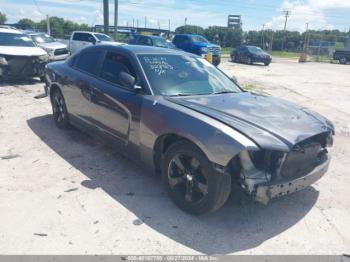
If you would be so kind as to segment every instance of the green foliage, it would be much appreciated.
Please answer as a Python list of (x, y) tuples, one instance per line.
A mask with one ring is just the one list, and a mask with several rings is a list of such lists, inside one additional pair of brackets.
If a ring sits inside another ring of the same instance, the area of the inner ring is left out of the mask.
[(217, 26), (211, 26), (206, 29), (205, 30), (204, 34), (208, 40), (214, 43), (216, 43), (222, 46), (223, 47), (234, 47), (238, 46), (242, 43), (243, 39), (243, 31), (240, 29), (233, 29), (225, 27)]
[[(59, 17), (53, 16), (54, 17), (50, 17), (50, 23), (51, 35), (56, 38), (69, 38), (70, 35), (72, 31), (90, 31), (91, 28), (88, 25), (84, 24), (80, 24)], [(30, 19), (26, 18), (24, 18), (20, 20), (19, 19), (18, 24), (27, 25), (36, 30), (42, 31), (46, 32), (47, 28), (47, 23), (46, 19), (44, 19), (39, 22), (35, 22)]]
[(0, 12), (0, 24), (2, 24), (6, 23), (7, 19), (6, 15), (5, 14)]
[(184, 25), (186, 26), (181, 26), (177, 28), (176, 28), (175, 32), (178, 34), (194, 34), (203, 35), (204, 33), (204, 29), (202, 27), (194, 25)]

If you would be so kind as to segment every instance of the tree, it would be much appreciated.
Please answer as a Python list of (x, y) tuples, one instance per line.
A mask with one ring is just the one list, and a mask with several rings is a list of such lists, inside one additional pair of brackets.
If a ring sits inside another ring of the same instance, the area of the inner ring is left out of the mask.
[(211, 26), (206, 29), (204, 33), (207, 39), (212, 42), (220, 45), (223, 47), (234, 47), (238, 46), (242, 43), (243, 39), (243, 31), (240, 29), (234, 29), (226, 27), (218, 26)]
[(194, 34), (203, 35), (204, 33), (204, 29), (202, 27), (194, 25), (184, 25), (186, 26), (181, 26), (175, 29), (175, 32), (178, 34)]
[(0, 24), (5, 24), (7, 20), (7, 18), (5, 14), (0, 12)]
[(31, 27), (33, 29), (35, 29), (36, 25), (36, 23), (32, 20), (27, 18), (23, 18), (19, 20), (18, 23), (18, 24)]

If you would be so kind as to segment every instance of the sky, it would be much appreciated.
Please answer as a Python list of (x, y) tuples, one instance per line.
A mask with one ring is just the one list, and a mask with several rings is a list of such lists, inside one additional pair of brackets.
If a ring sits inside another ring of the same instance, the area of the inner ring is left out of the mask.
[[(168, 29), (169, 23), (172, 30), (184, 24), (187, 17), (187, 24), (199, 25), (205, 28), (211, 25), (226, 26), (228, 14), (242, 15), (243, 31), (260, 30), (264, 25), (266, 29), (283, 29), (285, 19), (284, 11), (290, 11), (287, 26), (288, 30), (304, 31), (308, 22), (310, 29), (338, 29), (342, 31), (348, 31), (350, 27), (350, 0), (119, 0), (119, 16), (118, 24), (125, 26), (139, 23), (140, 27), (145, 25), (145, 16), (147, 16), (147, 27), (161, 28)], [(46, 15), (63, 17), (81, 23), (85, 23), (90, 26), (103, 23), (102, 8), (102, 0), (0, 0), (0, 11), (7, 15), (8, 23), (14, 23), (24, 17), (37, 21), (43, 19)], [(113, 13), (114, 9), (114, 0), (110, 0), (110, 24), (114, 23)]]

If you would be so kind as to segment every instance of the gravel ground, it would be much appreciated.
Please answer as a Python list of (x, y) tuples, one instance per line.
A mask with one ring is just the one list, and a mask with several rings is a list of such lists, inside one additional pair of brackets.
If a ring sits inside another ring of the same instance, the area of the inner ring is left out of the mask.
[(277, 60), (268, 67), (240, 65), (225, 61), (220, 67), (230, 75), (234, 74), (242, 85), (307, 106), (326, 116), (334, 122), (337, 130), (331, 167), (325, 177), (308, 189), (273, 201), (266, 206), (247, 201), (239, 202), (231, 198), (225, 206), (215, 213), (198, 217), (190, 216), (177, 209), (165, 194), (159, 181), (133, 162), (120, 156), (116, 150), (107, 147), (104, 143), (75, 130), (66, 131), (58, 130), (53, 123), (48, 98), (36, 100), (32, 98), (43, 90), (43, 85), (37, 81), (0, 85), (0, 254), (196, 254), (200, 253), (215, 254), (333, 254), (350, 253), (350, 177), (348, 173), (350, 150), (350, 95), (349, 66), (314, 63), (301, 64), (287, 60)]

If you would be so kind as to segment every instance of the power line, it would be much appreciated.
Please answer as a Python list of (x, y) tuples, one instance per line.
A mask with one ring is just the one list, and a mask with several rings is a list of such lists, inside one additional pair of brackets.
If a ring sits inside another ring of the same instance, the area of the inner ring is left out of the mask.
[(41, 10), (36, 0), (33, 0), (34, 3), (38, 11), (43, 15), (45, 14), (41, 11)]

